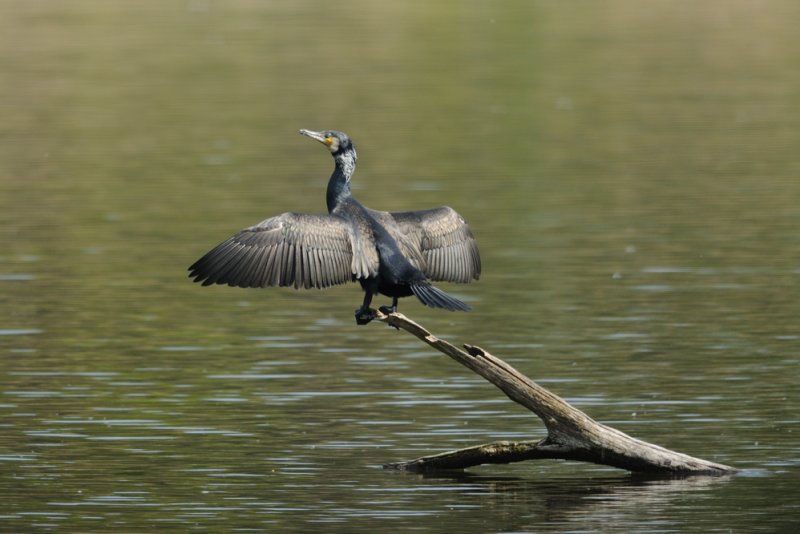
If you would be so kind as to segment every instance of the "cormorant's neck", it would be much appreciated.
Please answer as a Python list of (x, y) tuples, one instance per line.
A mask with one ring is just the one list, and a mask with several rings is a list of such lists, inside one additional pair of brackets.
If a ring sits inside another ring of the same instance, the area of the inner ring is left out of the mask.
[(347, 198), (351, 196), (349, 182), (355, 169), (357, 157), (354, 149), (350, 149), (334, 156), (335, 162), (335, 169), (329, 180), (326, 197), (328, 210), (331, 212)]

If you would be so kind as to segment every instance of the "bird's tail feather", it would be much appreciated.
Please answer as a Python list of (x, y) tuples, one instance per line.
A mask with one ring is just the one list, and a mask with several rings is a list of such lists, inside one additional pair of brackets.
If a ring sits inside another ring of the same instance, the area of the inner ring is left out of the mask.
[(440, 308), (452, 311), (467, 311), (471, 310), (470, 306), (439, 289), (432, 285), (425, 283), (420, 284), (415, 284), (411, 285), (411, 289), (414, 294), (424, 305), (434, 308)]

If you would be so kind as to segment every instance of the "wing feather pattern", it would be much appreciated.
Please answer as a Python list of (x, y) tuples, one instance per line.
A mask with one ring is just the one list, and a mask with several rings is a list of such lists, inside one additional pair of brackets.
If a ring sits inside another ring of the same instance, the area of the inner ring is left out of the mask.
[(334, 215), (315, 215), (292, 213), (284, 213), (241, 231), (211, 250), (190, 267), (190, 277), (204, 285), (219, 284), (242, 287), (288, 286), (308, 288), (321, 288), (352, 281), (351, 265), (353, 260), (352, 243), (352, 227), (347, 221)]
[(396, 212), (391, 214), (401, 232), (410, 239), (421, 252), (425, 261), (424, 273), (433, 281), (440, 281), (466, 283), (479, 278), (481, 270), (480, 257), (475, 239), (467, 223), (456, 211), (449, 207), (441, 207), (433, 209), (409, 212)]

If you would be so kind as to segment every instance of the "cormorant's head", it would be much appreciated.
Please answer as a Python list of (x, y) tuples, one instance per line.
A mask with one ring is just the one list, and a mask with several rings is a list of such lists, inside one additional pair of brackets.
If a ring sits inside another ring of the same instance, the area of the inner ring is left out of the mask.
[(336, 156), (347, 151), (354, 150), (354, 145), (348, 136), (342, 132), (331, 130), (327, 130), (319, 132), (302, 129), (298, 133), (316, 140), (328, 147), (332, 155)]

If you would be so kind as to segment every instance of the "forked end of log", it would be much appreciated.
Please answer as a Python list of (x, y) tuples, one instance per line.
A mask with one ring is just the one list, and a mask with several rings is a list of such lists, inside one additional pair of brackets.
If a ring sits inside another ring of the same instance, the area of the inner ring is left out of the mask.
[(537, 459), (556, 459), (580, 461), (612, 466), (634, 472), (680, 475), (723, 475), (735, 473), (735, 468), (682, 454), (632, 437), (618, 430), (599, 423), (561, 398), (542, 387), (501, 359), (476, 346), (466, 345), (462, 349), (436, 337), (419, 324), (398, 313), (385, 314), (375, 310), (375, 319), (410, 333), (437, 350), (457, 361), (499, 388), (511, 399), (531, 411), (542, 420), (548, 432), (548, 437), (541, 441), (503, 442), (490, 443), (386, 465), (383, 467), (419, 472), (464, 468), (484, 464), (500, 464)]

